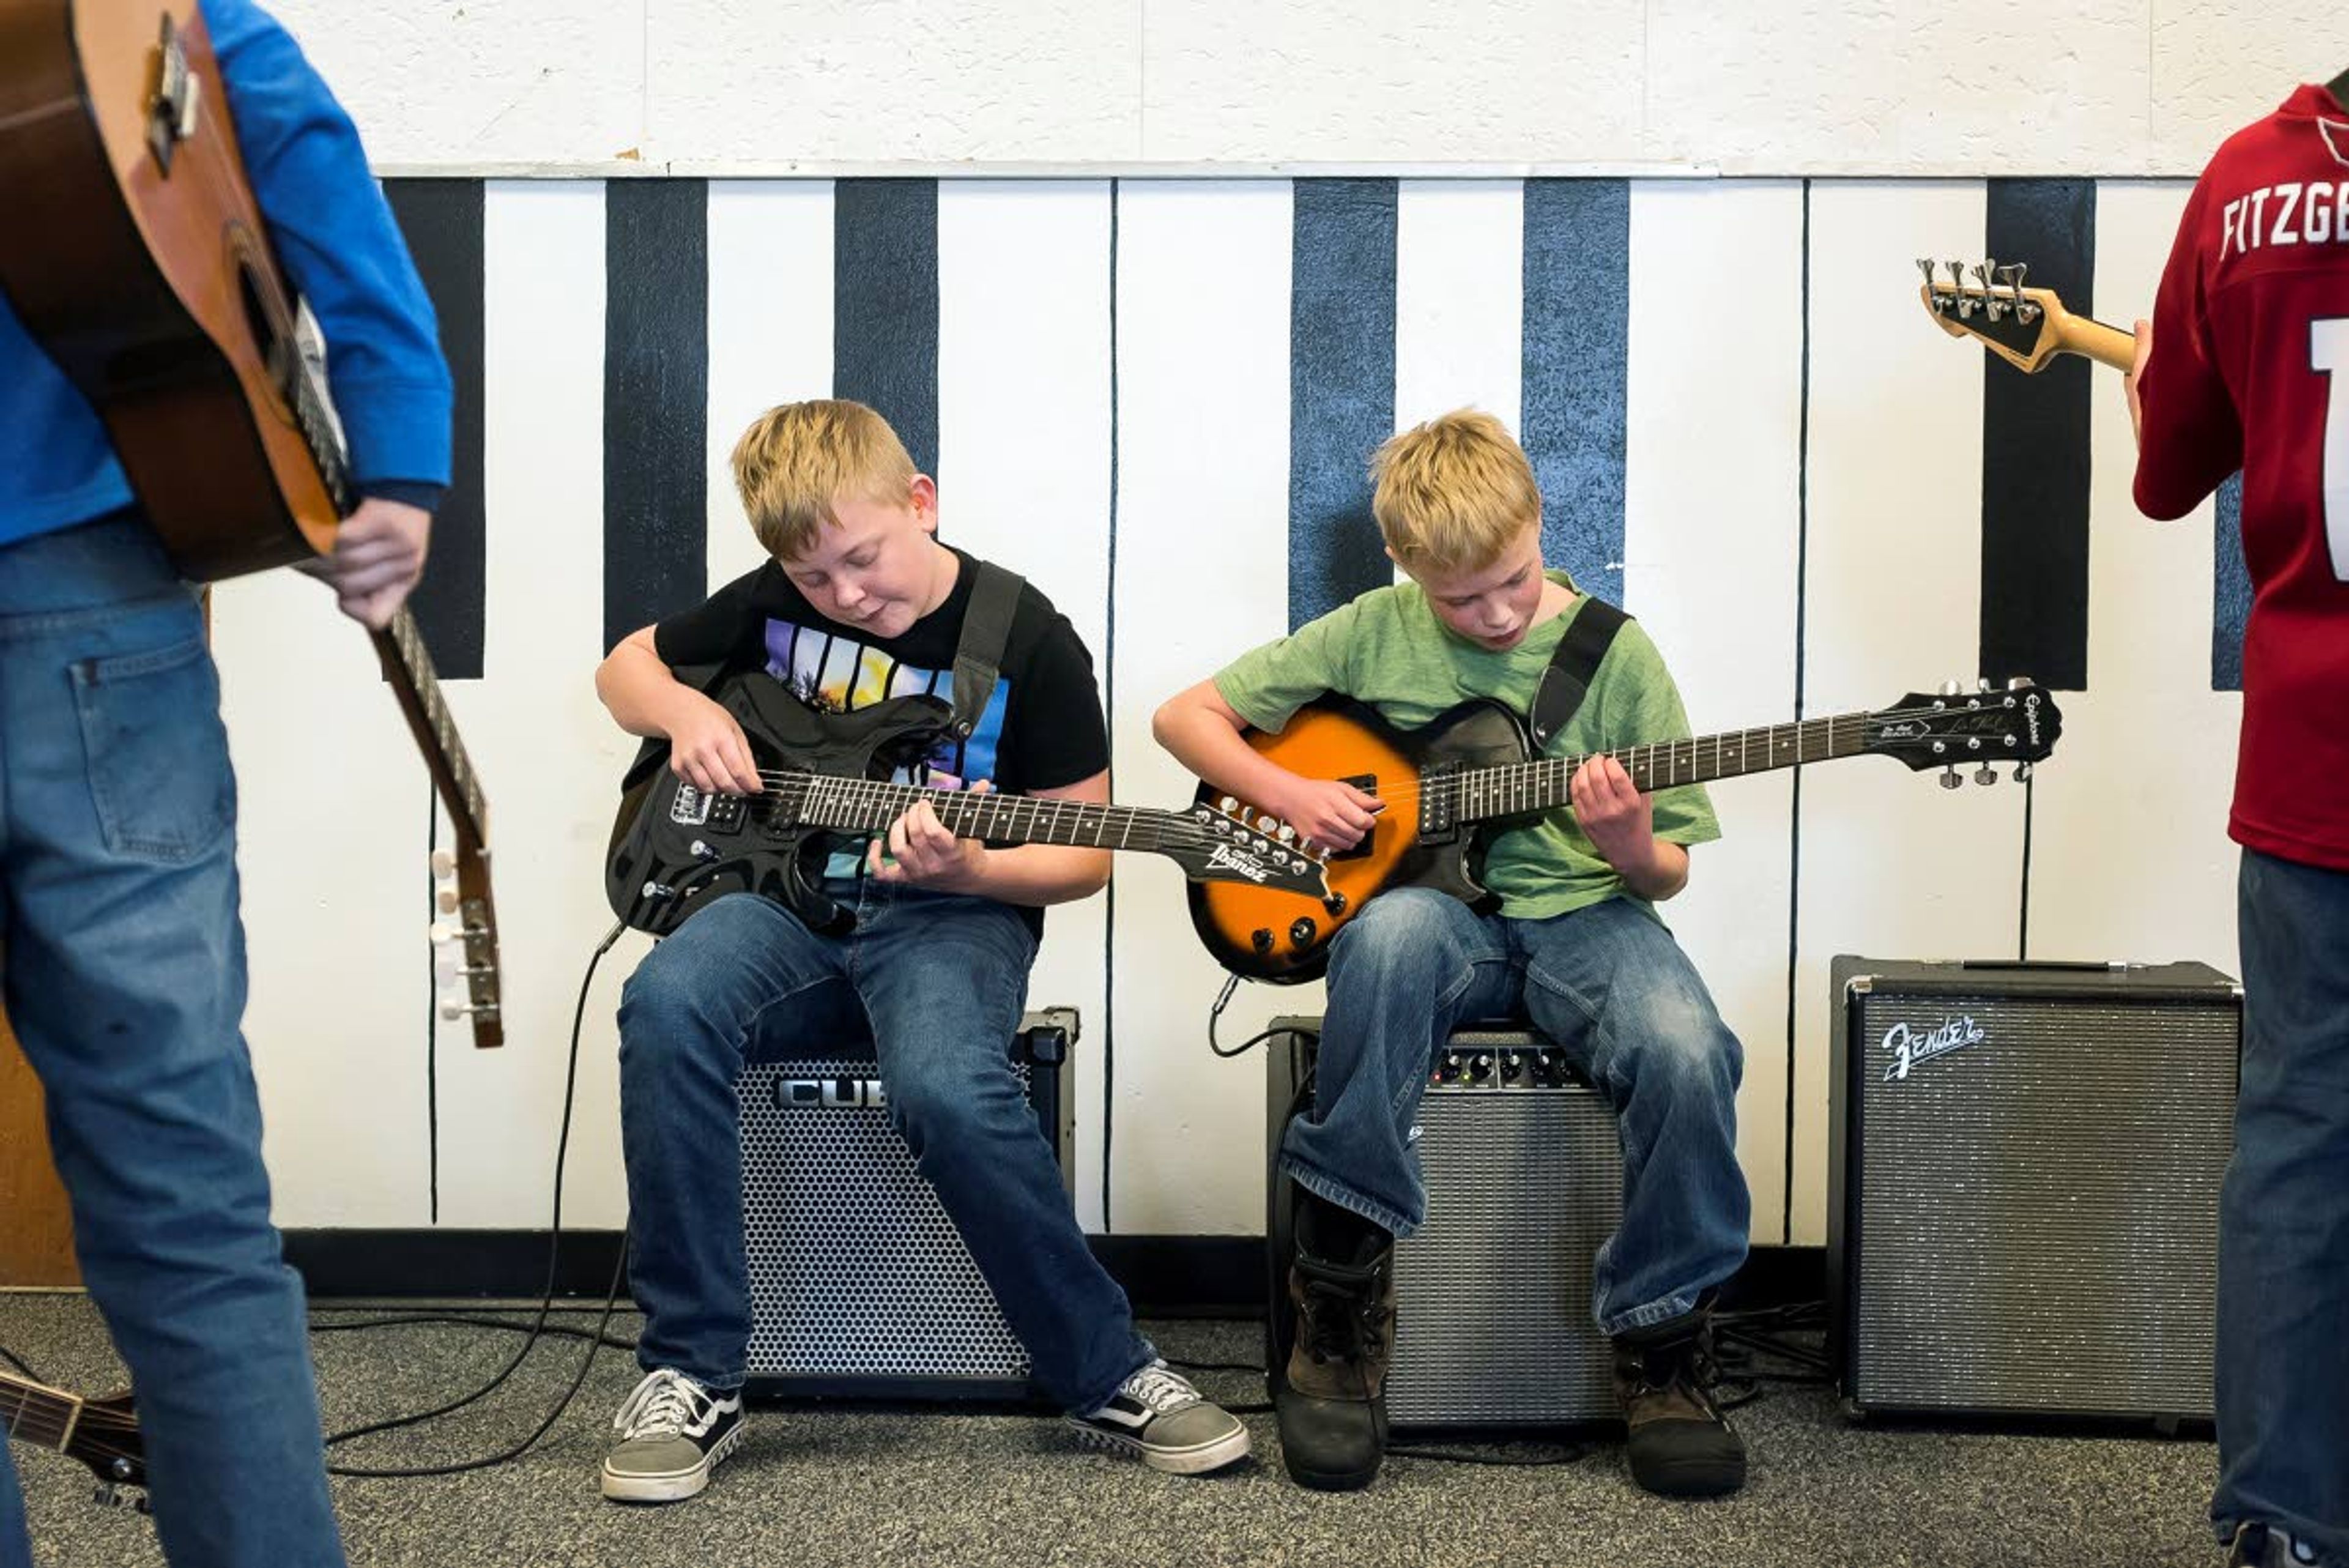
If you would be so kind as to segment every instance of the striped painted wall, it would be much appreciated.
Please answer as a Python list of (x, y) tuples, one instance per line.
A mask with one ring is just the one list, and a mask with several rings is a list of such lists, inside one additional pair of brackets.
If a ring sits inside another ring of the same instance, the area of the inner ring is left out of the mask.
[[(1233, 655), (1392, 576), (1368, 517), (1367, 450), (1396, 427), (1471, 402), (1511, 423), (1543, 480), (1549, 557), (1640, 616), (1668, 656), (1700, 732), (1880, 704), (1947, 678), (2028, 672), (2066, 692), (2064, 748), (2032, 786), (1950, 791), (1874, 759), (1718, 785), (1725, 841), (1697, 852), (1692, 888), (1667, 910), (1749, 1052), (1740, 1124), (1759, 1241), (1818, 1241), (1825, 1231), (1826, 970), (1833, 954), (2201, 959), (2232, 967), (2231, 855), (2223, 838), (2246, 591), (2226, 499), (2183, 525), (2147, 524), (2129, 506), (2130, 438), (2116, 381), (2077, 361), (2026, 379), (1931, 330), (1916, 304), (1914, 256), (2023, 256), (2074, 305), (2123, 322), (2146, 307), (2187, 187), (2138, 182), (1338, 181), (394, 182), (390, 194), (437, 303), (460, 387), (458, 482), (419, 607), (491, 795), (507, 973), (509, 1049), (480, 1054), (430, 1016), (429, 788), (357, 639), (310, 583), (281, 576), (226, 586), (215, 618), (241, 775), (255, 1051), (285, 1224), (543, 1225), (582, 966), (607, 921), (597, 873), (628, 742), (595, 704), (589, 674), (609, 642), (757, 563), (724, 462), (739, 430), (771, 402), (833, 392), (875, 402), (939, 481), (947, 536), (1023, 569), (1067, 611), (1097, 654), (1123, 800), (1175, 804), (1190, 786), (1147, 736), (1155, 702)], [(1261, 1215), (1262, 1067), (1210, 1056), (1204, 1028), (1220, 974), (1195, 947), (1172, 867), (1132, 857), (1107, 897), (1054, 913), (1032, 1000), (1080, 1006), (1079, 1204), (1088, 1225), (1130, 1232), (1247, 1232)], [(607, 957), (589, 998), (565, 1220), (609, 1226), (622, 1216), (611, 1008), (640, 940)], [(1222, 1023), (1227, 1042), (1317, 995), (1247, 987)]]

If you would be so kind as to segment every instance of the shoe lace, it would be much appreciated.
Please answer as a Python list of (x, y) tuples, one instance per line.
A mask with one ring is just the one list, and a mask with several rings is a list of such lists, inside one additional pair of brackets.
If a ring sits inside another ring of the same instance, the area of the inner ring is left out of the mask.
[(1638, 1386), (1646, 1391), (1662, 1393), (1679, 1387), (1709, 1414), (1718, 1417), (1721, 1414), (1715, 1395), (1723, 1375), (1714, 1353), (1712, 1325), (1708, 1320), (1690, 1336), (1646, 1348), (1641, 1355)]
[(1376, 1270), (1340, 1269), (1301, 1254), (1293, 1262), (1303, 1282), (1302, 1330), (1309, 1356), (1317, 1363), (1345, 1362), (1377, 1356), (1385, 1347), (1385, 1330), (1381, 1304), (1381, 1283)]
[(678, 1437), (710, 1401), (692, 1380), (672, 1369), (663, 1368), (647, 1375), (630, 1395), (614, 1418), (614, 1427), (627, 1439)]
[(1161, 1364), (1154, 1364), (1138, 1370), (1124, 1382), (1122, 1391), (1152, 1410), (1154, 1415), (1162, 1415), (1185, 1406), (1201, 1402), (1202, 1397), (1190, 1383)]

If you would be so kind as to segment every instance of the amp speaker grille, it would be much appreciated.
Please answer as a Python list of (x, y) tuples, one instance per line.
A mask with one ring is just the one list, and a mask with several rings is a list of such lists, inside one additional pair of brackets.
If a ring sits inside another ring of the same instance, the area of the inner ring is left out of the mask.
[(2219, 1199), (2231, 1143), (2240, 1008), (2223, 982), (2199, 996), (2023, 994), (1983, 987), (1915, 994), (1881, 980), (1852, 999), (1846, 1080), (1857, 1106), (1846, 1178), (1850, 1301), (1847, 1392), (1856, 1406), (1899, 1409), (2203, 1417), (2210, 1416)]

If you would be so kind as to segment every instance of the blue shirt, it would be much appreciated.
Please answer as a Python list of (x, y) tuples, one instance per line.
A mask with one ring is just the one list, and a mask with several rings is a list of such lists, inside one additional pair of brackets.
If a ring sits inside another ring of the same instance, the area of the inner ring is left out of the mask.
[[(380, 483), (443, 486), (450, 481), (452, 391), (430, 305), (367, 161), (355, 127), (282, 26), (248, 0), (202, 0), (247, 171), (291, 286), (308, 299), (327, 342), (329, 382), (349, 444), (353, 474), (361, 493)], [(129, 504), (132, 492), (104, 429), (88, 402), (28, 336), (5, 300), (0, 298), (0, 545), (78, 524)]]

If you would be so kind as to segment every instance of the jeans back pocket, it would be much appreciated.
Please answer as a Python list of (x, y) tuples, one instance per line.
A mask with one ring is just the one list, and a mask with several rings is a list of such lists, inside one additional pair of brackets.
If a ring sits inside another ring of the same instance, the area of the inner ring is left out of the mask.
[(70, 666), (96, 812), (107, 849), (116, 855), (177, 865), (202, 857), (234, 825), (235, 792), (219, 702), (218, 676), (202, 639), (198, 636), (158, 649), (76, 661)]

